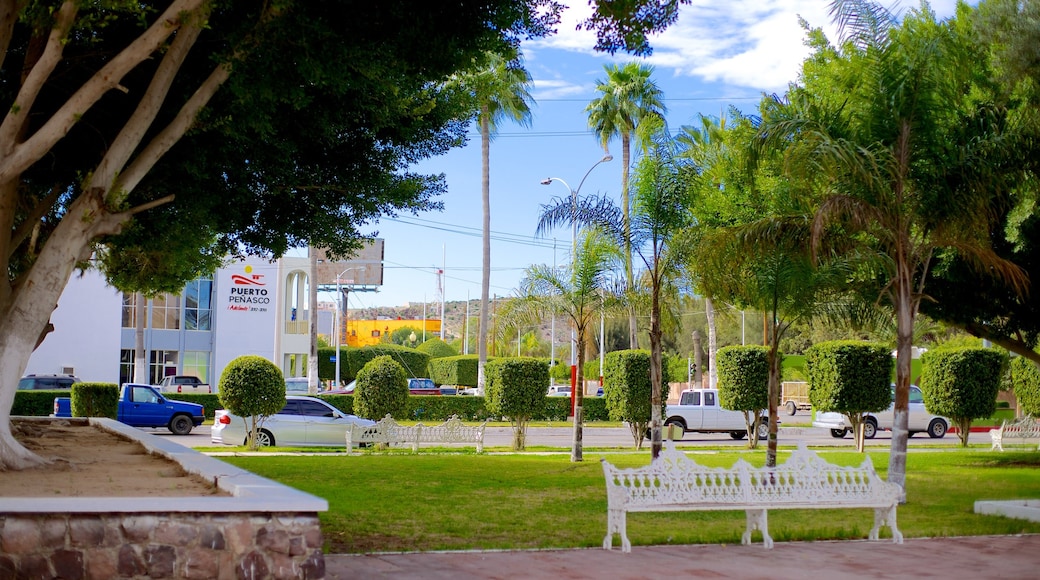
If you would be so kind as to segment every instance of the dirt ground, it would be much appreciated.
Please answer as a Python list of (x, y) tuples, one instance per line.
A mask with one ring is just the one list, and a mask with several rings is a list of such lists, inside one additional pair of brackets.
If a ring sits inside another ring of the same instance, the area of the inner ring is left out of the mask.
[(149, 454), (141, 445), (95, 427), (64, 422), (32, 422), (12, 421), (14, 436), (30, 450), (50, 460), (50, 464), (36, 469), (17, 471), (0, 471), (0, 497), (57, 497), (61, 496), (110, 497), (196, 496), (225, 495), (205, 480), (185, 473), (178, 465), (162, 457)]

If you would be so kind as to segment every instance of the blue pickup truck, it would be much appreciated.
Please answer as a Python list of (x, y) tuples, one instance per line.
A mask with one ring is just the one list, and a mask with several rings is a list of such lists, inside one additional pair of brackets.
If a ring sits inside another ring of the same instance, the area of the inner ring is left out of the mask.
[[(205, 419), (203, 405), (166, 399), (153, 386), (128, 383), (123, 385), (118, 405), (117, 418), (120, 422), (136, 427), (167, 427), (174, 435), (188, 435), (193, 428), (202, 424)], [(54, 417), (71, 417), (71, 399), (67, 397), (54, 398)]]

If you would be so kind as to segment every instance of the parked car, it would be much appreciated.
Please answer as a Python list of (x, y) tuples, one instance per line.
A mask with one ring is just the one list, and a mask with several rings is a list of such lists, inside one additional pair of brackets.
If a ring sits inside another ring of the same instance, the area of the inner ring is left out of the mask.
[[(908, 426), (909, 436), (919, 433), (926, 433), (933, 438), (942, 438), (948, 430), (949, 420), (943, 417), (931, 414), (925, 409), (922, 393), (917, 385), (910, 385)], [(874, 438), (878, 430), (891, 430), (894, 422), (894, 401), (895, 385), (891, 386), (893, 403), (886, 410), (879, 413), (870, 413), (865, 416), (864, 423), (864, 439), (870, 439)], [(852, 430), (851, 423), (844, 414), (835, 412), (818, 412), (812, 426), (829, 429), (833, 437), (842, 438)]]
[(308, 394), (309, 384), (307, 377), (293, 377), (285, 379), (286, 389), (286, 394), (301, 394), (305, 395)]
[[(167, 427), (174, 435), (188, 435), (194, 427), (201, 425), (205, 419), (203, 406), (199, 404), (165, 399), (154, 386), (128, 383), (122, 386), (117, 409), (117, 420), (133, 427), (150, 427), (154, 428)], [(71, 397), (59, 397), (54, 399), (53, 408), (53, 417), (71, 417)]]
[[(261, 424), (257, 435), (260, 446), (344, 446), (347, 428), (352, 424), (368, 427), (374, 425), (374, 421), (346, 414), (324, 401), (315, 397), (290, 395), (283, 409), (276, 414), (266, 418)], [(247, 439), (247, 426), (244, 418), (234, 415), (225, 410), (217, 410), (211, 432), (211, 441), (216, 444), (227, 445), (244, 445)]]
[[(441, 389), (437, 388), (433, 380), (428, 378), (408, 378), (408, 386), (410, 395), (438, 395), (447, 394), (449, 393), (442, 393)], [(453, 391), (451, 394), (455, 394)]]
[(44, 374), (28, 374), (20, 379), (17, 388), (19, 390), (58, 390), (69, 389), (73, 383), (82, 382), (78, 378), (72, 375)]
[[(728, 433), (734, 439), (741, 439), (747, 435), (745, 412), (725, 409), (721, 406), (717, 389), (689, 389), (681, 392), (678, 404), (666, 406), (666, 415), (665, 426), (674, 425), (680, 428), (683, 433), (691, 432), (706, 433)], [(767, 418), (763, 415), (759, 421), (757, 434), (759, 439), (766, 439), (769, 435)]]
[(553, 385), (548, 388), (547, 396), (552, 396), (571, 397), (571, 387), (568, 385)]
[(213, 393), (210, 385), (201, 381), (198, 377), (190, 375), (172, 375), (163, 377), (162, 381), (157, 386), (161, 392), (170, 393)]
[(327, 390), (320, 393), (320, 394), (325, 395), (353, 395), (356, 385), (356, 380), (352, 380), (341, 388)]

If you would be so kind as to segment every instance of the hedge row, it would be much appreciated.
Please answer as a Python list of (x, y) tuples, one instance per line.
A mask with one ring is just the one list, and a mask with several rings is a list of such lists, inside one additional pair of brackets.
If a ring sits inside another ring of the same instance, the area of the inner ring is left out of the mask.
[[(457, 415), (465, 421), (497, 420), (501, 417), (494, 417), (486, 409), (484, 397), (474, 396), (452, 396), (417, 395), (408, 397), (407, 416), (395, 417), (395, 419), (421, 421), (428, 424), (443, 422), (453, 415)], [(566, 397), (546, 397), (542, 412), (531, 419), (539, 421), (565, 421), (570, 414), (570, 399)], [(603, 397), (584, 397), (584, 412), (586, 421), (608, 421), (605, 403)], [(350, 395), (319, 395), (319, 397), (347, 414), (353, 414), (354, 397)]]
[[(431, 355), (416, 349), (392, 344), (379, 344), (359, 348), (347, 347), (340, 347), (340, 375), (339, 380), (341, 384), (349, 382), (355, 379), (357, 374), (366, 363), (379, 356), (386, 355), (390, 356), (404, 368), (408, 377), (417, 377), (426, 378), (430, 377), (428, 369), (431, 359)], [(336, 349), (331, 347), (318, 348), (318, 374), (320, 380), (331, 380), (335, 377), (336, 361), (332, 358), (336, 353)]]

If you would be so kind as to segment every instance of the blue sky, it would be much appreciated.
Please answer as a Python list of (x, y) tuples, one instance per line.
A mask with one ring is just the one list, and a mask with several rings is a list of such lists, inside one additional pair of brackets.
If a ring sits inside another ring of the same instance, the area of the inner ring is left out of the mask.
[[(547, 177), (561, 178), (575, 189), (585, 174), (605, 153), (588, 127), (584, 108), (596, 95), (596, 81), (606, 77), (603, 65), (638, 60), (622, 53), (613, 57), (593, 52), (594, 35), (574, 28), (590, 12), (584, 0), (573, 0), (556, 37), (523, 44), (525, 63), (534, 81), (531, 127), (504, 122), (491, 146), (490, 165), (492, 295), (513, 295), (527, 265), (566, 263), (571, 243), (570, 227), (537, 238), (535, 230), (541, 206), (570, 193), (562, 183), (540, 184)], [(730, 106), (752, 113), (763, 93), (783, 92), (808, 54), (798, 16), (834, 35), (828, 14), (828, 0), (694, 0), (682, 9), (677, 23), (652, 40), (654, 55), (641, 60), (655, 67), (653, 78), (664, 93), (669, 128), (695, 124), (699, 113), (717, 116)], [(409, 302), (434, 301), (438, 295), (436, 270), (446, 265), (445, 295), (448, 300), (480, 299), (481, 261), (481, 166), (479, 133), (474, 125), (468, 145), (415, 167), (417, 171), (446, 174), (448, 193), (441, 198), (445, 211), (387, 218), (372, 226), (385, 241), (384, 284), (378, 293), (350, 293), (350, 308), (402, 305)], [(595, 166), (580, 189), (579, 195), (608, 195), (620, 200), (621, 161), (619, 140), (608, 144), (615, 160)], [(933, 1), (930, 5), (941, 19), (954, 14), (954, 0)], [(897, 12), (902, 5), (885, 2)]]

